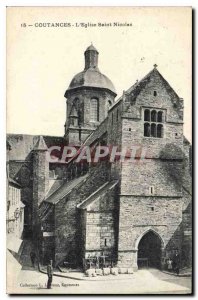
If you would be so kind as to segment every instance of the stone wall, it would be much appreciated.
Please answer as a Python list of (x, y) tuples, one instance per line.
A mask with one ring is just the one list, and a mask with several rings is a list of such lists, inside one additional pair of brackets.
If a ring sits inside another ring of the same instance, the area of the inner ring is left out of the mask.
[(106, 191), (107, 192), (87, 207), (86, 216), (86, 223), (82, 224), (82, 227), (86, 225), (86, 235), (84, 241), (85, 257), (92, 256), (96, 256), (104, 254), (109, 256), (111, 259), (117, 257), (117, 253), (118, 217), (118, 210), (119, 206), (117, 190), (118, 190), (117, 186), (111, 189)]
[[(140, 152), (144, 149), (146, 156), (143, 160), (126, 161), (122, 163), (121, 172), (119, 231), (118, 264), (121, 266), (131, 266), (137, 270), (138, 245), (142, 237), (150, 230), (154, 232), (160, 239), (162, 252), (161, 261), (162, 267), (165, 261), (165, 258), (172, 254), (173, 249), (178, 248), (181, 252), (182, 242), (182, 228), (183, 194), (182, 181), (184, 175), (183, 132), (183, 103), (162, 78), (157, 71), (153, 71), (148, 79), (143, 82), (140, 91), (135, 87), (128, 92), (127, 96), (123, 98), (122, 131), (122, 147), (127, 147), (132, 150), (135, 147), (139, 148)], [(162, 138), (144, 136), (144, 108), (154, 109), (163, 111), (163, 125), (164, 133)]]
[(193, 227), (192, 220), (192, 201), (191, 197), (193, 197), (186, 191), (184, 191), (184, 199), (185, 199), (183, 207), (182, 222), (182, 230), (183, 234), (182, 247), (182, 263), (184, 267), (191, 267), (192, 265), (192, 225)]
[(170, 196), (182, 196), (182, 181), (181, 179), (183, 175), (183, 162), (181, 161), (168, 160), (150, 159), (146, 159), (142, 160), (137, 160), (131, 161), (127, 160), (122, 164), (121, 187), (121, 194), (125, 195), (143, 195), (147, 196), (151, 195), (155, 195), (159, 197)]
[[(145, 82), (139, 92), (137, 93), (136, 89), (132, 90), (127, 97), (124, 98), (123, 104), (123, 108), (122, 141), (122, 146), (134, 146), (138, 145), (146, 149), (146, 153), (147, 157), (156, 157), (171, 158), (175, 159), (182, 158), (183, 142), (183, 101), (173, 92), (168, 84), (157, 71), (153, 71), (147, 82)], [(161, 110), (163, 113), (163, 138), (144, 137), (144, 109), (148, 109)], [(133, 98), (135, 93), (137, 98)], [(154, 96), (154, 92), (156, 92), (156, 96)]]
[[(33, 172), (33, 150), (35, 145), (38, 140), (39, 136), (37, 135), (15, 134), (8, 134), (7, 138), (11, 146), (11, 150), (9, 152), (9, 159), (10, 157), (9, 166), (9, 172), (10, 177), (17, 181), (21, 186), (21, 201), (25, 204), (24, 213), (24, 238), (30, 238), (32, 234), (32, 225), (33, 221), (32, 217), (33, 195), (33, 179), (34, 181)], [(57, 145), (62, 146), (64, 145), (64, 141), (62, 137), (44, 136), (45, 143), (48, 147)], [(34, 172), (39, 171), (40, 164), (36, 164)], [(59, 171), (55, 172), (62, 178)], [(57, 169), (59, 169), (60, 164), (56, 164)], [(45, 178), (47, 179), (49, 175), (47, 173)], [(36, 187), (34, 190), (36, 194)], [(41, 165), (45, 162), (43, 161)]]
[[(114, 102), (114, 96), (110, 93), (105, 90), (101, 89), (93, 88), (82, 88), (80, 89), (76, 89), (76, 91), (72, 91), (68, 92), (67, 97), (67, 110), (66, 114), (67, 114), (66, 128), (65, 135), (68, 143), (77, 143), (78, 145), (79, 139), (79, 129), (74, 127), (70, 128), (69, 119), (69, 115), (74, 104), (79, 114), (79, 121), (81, 125), (82, 131), (82, 137), (81, 141), (84, 141), (89, 134), (98, 127), (101, 122), (107, 117), (108, 107), (108, 101)], [(90, 102), (92, 98), (98, 99), (99, 103), (99, 120), (94, 122), (90, 121)]]
[(23, 238), (30, 238), (32, 234), (32, 214), (33, 192), (33, 164), (31, 158), (31, 156), (29, 156), (27, 161), (10, 161), (9, 164), (10, 173), (10, 177), (13, 178), (20, 184), (21, 188), (21, 202), (25, 204), (24, 211), (24, 225)]
[[(153, 158), (174, 159), (183, 159), (183, 152), (182, 154), (183, 147), (183, 129), (181, 124), (167, 124), (169, 123), (164, 124), (164, 138), (160, 138), (144, 137), (144, 129), (143, 112), (141, 115), (141, 119), (137, 120), (130, 118), (123, 118), (122, 127), (122, 147), (126, 147), (133, 150), (133, 146), (139, 148), (145, 151), (147, 158)], [(176, 132), (178, 135), (177, 137), (175, 136)]]
[(55, 217), (56, 221), (55, 226), (55, 235), (56, 239), (55, 241), (56, 247), (55, 252), (55, 256), (56, 264), (60, 262), (65, 258), (74, 260), (78, 265), (82, 263), (81, 255), (82, 253), (82, 236), (80, 218), (80, 211), (76, 206), (85, 199), (91, 194), (98, 188), (107, 181), (108, 177), (108, 164), (104, 161), (90, 168), (88, 175), (84, 175), (85, 180), (80, 184), (71, 190), (71, 192), (57, 203), (55, 209)]
[[(165, 197), (161, 198), (155, 197), (144, 197), (122, 196), (120, 198), (119, 234), (119, 247), (118, 251), (119, 257), (119, 264), (125, 266), (131, 266), (135, 269), (137, 269), (137, 254), (139, 241), (149, 230), (153, 230), (158, 235), (159, 235), (162, 241), (161, 246), (164, 252), (162, 259), (162, 264), (167, 255), (168, 258), (169, 250), (178, 248), (181, 249), (182, 233), (180, 227), (182, 220), (182, 198), (169, 198)], [(177, 236), (174, 235), (177, 231)]]

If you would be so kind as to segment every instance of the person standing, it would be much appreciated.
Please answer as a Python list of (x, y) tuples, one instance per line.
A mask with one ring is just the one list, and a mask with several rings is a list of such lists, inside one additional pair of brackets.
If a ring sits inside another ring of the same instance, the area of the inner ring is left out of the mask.
[(172, 260), (169, 258), (167, 262), (167, 267), (168, 271), (172, 271)]
[(53, 278), (53, 273), (52, 260), (50, 260), (50, 262), (47, 266), (47, 274), (48, 276), (47, 289), (51, 289), (51, 286)]
[(32, 265), (32, 267), (35, 267), (35, 262), (36, 256), (35, 252), (31, 251), (30, 254), (31, 261)]
[(177, 249), (173, 260), (174, 264), (174, 271), (175, 271), (177, 275), (179, 275), (180, 265), (180, 259), (179, 252)]

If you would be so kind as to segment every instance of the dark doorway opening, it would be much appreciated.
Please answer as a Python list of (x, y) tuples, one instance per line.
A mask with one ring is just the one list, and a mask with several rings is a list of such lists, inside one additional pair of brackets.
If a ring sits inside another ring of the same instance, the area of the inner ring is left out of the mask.
[(148, 231), (142, 238), (139, 243), (138, 248), (138, 268), (149, 268), (147, 267), (160, 269), (161, 267), (161, 240), (159, 236), (152, 231)]

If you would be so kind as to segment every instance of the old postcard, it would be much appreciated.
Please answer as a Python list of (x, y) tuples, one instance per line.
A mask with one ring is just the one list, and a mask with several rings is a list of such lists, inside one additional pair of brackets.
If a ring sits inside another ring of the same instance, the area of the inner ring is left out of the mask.
[(192, 194), (191, 190), (192, 150), (191, 125), (192, 95), (191, 87), (192, 81), (192, 9), (188, 7), (7, 7), (7, 210), (6, 214), (7, 230), (7, 293), (12, 294), (192, 294)]

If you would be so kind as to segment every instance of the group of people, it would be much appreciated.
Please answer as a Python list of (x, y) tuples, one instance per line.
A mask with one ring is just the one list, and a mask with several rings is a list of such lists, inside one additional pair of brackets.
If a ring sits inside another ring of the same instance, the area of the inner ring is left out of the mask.
[(167, 261), (167, 267), (168, 271), (172, 271), (176, 273), (178, 275), (179, 275), (180, 265), (180, 260), (179, 253), (177, 250), (172, 260), (170, 257)]

